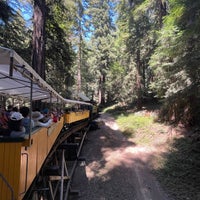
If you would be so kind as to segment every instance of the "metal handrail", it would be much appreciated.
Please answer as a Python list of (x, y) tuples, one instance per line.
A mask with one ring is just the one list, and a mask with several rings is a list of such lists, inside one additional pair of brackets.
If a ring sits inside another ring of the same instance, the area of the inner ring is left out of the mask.
[(26, 169), (25, 173), (26, 173), (25, 177), (25, 181), (24, 190), (21, 194), (23, 194), (27, 191), (27, 187), (28, 175), (28, 169), (29, 157), (28, 153), (23, 153), (20, 155), (25, 156), (26, 156)]

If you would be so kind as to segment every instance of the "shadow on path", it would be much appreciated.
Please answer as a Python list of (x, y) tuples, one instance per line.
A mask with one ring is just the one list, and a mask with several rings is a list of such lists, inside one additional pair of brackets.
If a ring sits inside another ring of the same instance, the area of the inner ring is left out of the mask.
[(72, 184), (72, 189), (76, 189), (80, 190), (80, 196), (71, 196), (69, 200), (77, 200), (75, 199), (84, 200), (166, 200), (168, 199), (159, 186), (157, 182), (148, 169), (146, 165), (153, 155), (147, 153), (144, 148), (137, 147), (134, 142), (129, 141), (117, 130), (117, 126), (113, 118), (106, 114), (101, 116), (99, 120), (100, 129), (88, 133), (81, 155), (81, 156), (86, 158), (86, 161), (79, 163), (74, 176)]

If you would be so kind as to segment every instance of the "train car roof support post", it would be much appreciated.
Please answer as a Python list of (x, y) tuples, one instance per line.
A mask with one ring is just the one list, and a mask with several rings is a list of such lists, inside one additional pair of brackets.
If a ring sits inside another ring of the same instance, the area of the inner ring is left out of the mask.
[(33, 96), (32, 98), (33, 90), (33, 75), (31, 72), (30, 77), (31, 77), (30, 80), (30, 116), (29, 131), (29, 139), (31, 138), (32, 126), (32, 122), (31, 124), (32, 118), (32, 100)]
[(9, 76), (11, 76), (12, 78), (13, 74), (13, 62), (14, 60), (13, 55), (13, 51), (11, 51), (10, 54), (10, 63)]

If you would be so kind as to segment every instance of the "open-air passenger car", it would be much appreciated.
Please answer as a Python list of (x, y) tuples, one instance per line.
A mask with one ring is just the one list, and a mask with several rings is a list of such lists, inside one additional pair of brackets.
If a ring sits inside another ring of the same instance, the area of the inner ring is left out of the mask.
[[(59, 136), (62, 131), (65, 124), (70, 124), (79, 121), (84, 121), (84, 125), (80, 126), (80, 129), (88, 125), (90, 116), (90, 110), (83, 110), (76, 112), (71, 112), (60, 115), (59, 120), (55, 122), (49, 127), (42, 127), (31, 130), (27, 137), (23, 138), (11, 138), (0, 133), (0, 199), (5, 200), (19, 200), (24, 199), (33, 182), (38, 175), (47, 158), (59, 137)], [(15, 99), (19, 99), (29, 104), (31, 109), (31, 102), (37, 100), (45, 101), (46, 102), (59, 104), (63, 106), (67, 103), (84, 104), (91, 106), (89, 103), (85, 103), (80, 101), (76, 101), (65, 99), (61, 96), (36, 73), (14, 50), (0, 47), (0, 95), (6, 98), (11, 97)], [(62, 133), (62, 138), (66, 138), (65, 135), (70, 135), (71, 131)], [(53, 194), (51, 187), (51, 198), (56, 200), (56, 194)], [(62, 190), (64, 178), (62, 176), (61, 181), (61, 192)], [(59, 194), (59, 199), (63, 199), (63, 194)], [(63, 139), (59, 142), (61, 143), (65, 140)]]

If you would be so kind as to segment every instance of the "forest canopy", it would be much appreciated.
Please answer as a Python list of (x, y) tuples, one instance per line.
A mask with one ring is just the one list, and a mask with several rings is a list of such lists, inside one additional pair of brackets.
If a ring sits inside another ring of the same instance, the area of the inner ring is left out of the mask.
[(25, 1), (21, 0), (0, 1), (0, 46), (12, 48), (18, 53), (51, 85), (63, 96), (69, 98), (77, 98), (78, 92), (83, 92), (90, 98), (96, 101), (101, 105), (105, 105), (113, 103), (119, 103), (123, 105), (135, 105), (139, 110), (146, 101), (157, 101), (162, 102), (160, 119), (176, 123), (182, 123), (189, 126), (199, 124), (200, 116), (200, 41), (200, 2), (193, 0), (103, 0), (70, 0), (66, 1), (44, 0)]

